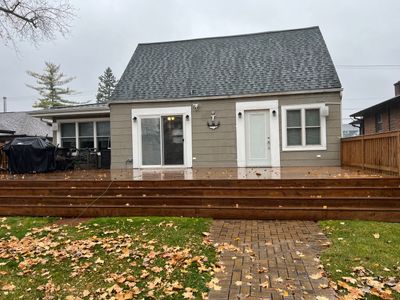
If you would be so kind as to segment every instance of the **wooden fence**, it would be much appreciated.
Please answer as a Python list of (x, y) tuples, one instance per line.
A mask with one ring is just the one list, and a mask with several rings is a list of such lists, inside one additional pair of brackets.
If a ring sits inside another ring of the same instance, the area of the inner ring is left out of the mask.
[(379, 171), (400, 174), (400, 131), (392, 131), (394, 132), (381, 133), (341, 139), (341, 162), (342, 166), (357, 167)]

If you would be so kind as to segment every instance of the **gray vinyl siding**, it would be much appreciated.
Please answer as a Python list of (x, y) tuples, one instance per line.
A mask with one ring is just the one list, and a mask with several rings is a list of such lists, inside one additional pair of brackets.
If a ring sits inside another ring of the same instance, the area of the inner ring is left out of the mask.
[[(293, 105), (319, 103), (326, 103), (329, 108), (329, 115), (326, 119), (327, 150), (319, 151), (281, 151), (281, 166), (340, 166), (340, 148), (341, 126), (341, 108), (340, 93), (332, 93), (330, 94), (303, 95), (294, 97), (285, 97), (279, 98), (279, 106), (288, 105)], [(280, 140), (282, 145), (282, 128), (280, 128)], [(322, 155), (319, 159), (318, 155)]]
[[(110, 104), (111, 114), (111, 119), (112, 169), (132, 168), (132, 129), (131, 112), (133, 108), (169, 107), (174, 106), (190, 106), (195, 103), (199, 104), (199, 111), (192, 110), (192, 143), (193, 167), (237, 167), (236, 126), (236, 101), (278, 100), (280, 105), (294, 105), (314, 103), (327, 103), (330, 111), (327, 121), (327, 151), (281, 151), (281, 166), (340, 166), (340, 146), (341, 124), (340, 93), (325, 93), (323, 94), (312, 94), (266, 97), (235, 99), (225, 99), (190, 101), (138, 103), (114, 103)], [(221, 124), (219, 128), (211, 131), (207, 126), (211, 111), (216, 111), (216, 118)], [(316, 157), (321, 154), (321, 158)]]
[[(154, 103), (120, 104), (111, 104), (111, 122), (112, 168), (124, 168), (132, 165), (126, 162), (132, 160), (132, 129), (131, 112), (133, 108), (163, 107), (184, 106), (190, 106), (194, 103), (199, 103), (199, 111), (192, 110), (192, 143), (193, 167), (225, 166), (236, 167), (236, 142), (235, 119), (235, 100), (219, 100), (217, 101), (175, 102)], [(207, 127), (207, 121), (209, 120), (211, 111), (216, 111), (217, 119), (221, 122), (221, 126), (215, 131), (211, 130)]]

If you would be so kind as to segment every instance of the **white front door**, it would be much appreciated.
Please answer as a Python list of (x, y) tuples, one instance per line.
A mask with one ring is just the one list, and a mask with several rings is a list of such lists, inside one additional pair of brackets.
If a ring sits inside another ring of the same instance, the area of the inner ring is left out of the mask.
[(255, 110), (251, 111), (245, 111), (244, 115), (245, 119), (245, 141), (246, 163), (247, 166), (258, 167), (271, 166), (271, 149), (270, 118), (269, 110)]

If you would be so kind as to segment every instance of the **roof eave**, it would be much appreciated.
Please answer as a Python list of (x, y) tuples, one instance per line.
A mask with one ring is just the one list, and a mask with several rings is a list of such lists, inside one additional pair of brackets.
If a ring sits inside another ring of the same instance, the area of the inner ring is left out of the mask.
[(72, 109), (60, 111), (46, 111), (30, 112), (29, 114), (34, 117), (57, 117), (69, 115), (73, 116), (78, 115), (86, 115), (105, 114), (110, 113), (110, 109), (107, 107), (104, 109), (82, 109), (78, 110), (76, 109), (70, 110)]
[(204, 96), (194, 97), (172, 98), (146, 99), (138, 99), (132, 100), (126, 99), (116, 100), (109, 102), (109, 106), (112, 104), (140, 103), (168, 102), (194, 101), (210, 100), (229, 99), (237, 99), (259, 97), (283, 96), (288, 95), (311, 94), (328, 93), (333, 93), (342, 92), (343, 88), (341, 87), (339, 88), (321, 89), (296, 91), (280, 92), (263, 93), (255, 94), (229, 95), (217, 96)]
[(400, 101), (400, 96), (397, 96), (392, 98), (376, 104), (374, 105), (357, 112), (350, 115), (350, 117), (356, 118), (357, 117), (362, 117), (368, 112), (382, 106), (389, 105), (391, 102)]

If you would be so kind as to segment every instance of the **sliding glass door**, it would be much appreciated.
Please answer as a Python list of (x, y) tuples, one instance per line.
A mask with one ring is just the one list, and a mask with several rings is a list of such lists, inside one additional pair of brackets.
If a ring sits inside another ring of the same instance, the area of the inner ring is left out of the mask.
[(183, 125), (183, 119), (182, 115), (168, 115), (170, 116), (148, 117), (141, 118), (141, 142), (142, 164), (144, 166), (159, 166), (182, 165), (184, 164)]

